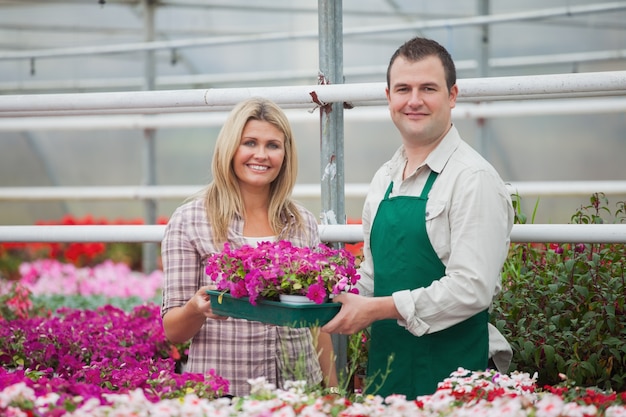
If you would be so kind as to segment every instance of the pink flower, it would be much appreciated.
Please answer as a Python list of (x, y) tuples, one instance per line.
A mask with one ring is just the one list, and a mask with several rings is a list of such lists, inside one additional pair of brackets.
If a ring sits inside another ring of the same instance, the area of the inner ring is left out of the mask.
[(210, 255), (206, 262), (206, 273), (209, 279), (216, 284), (218, 290), (229, 292), (235, 298), (248, 297), (251, 304), (255, 304), (258, 297), (273, 298), (281, 294), (304, 295), (318, 303), (324, 302), (330, 294), (337, 294), (344, 291), (359, 292), (353, 287), (360, 277), (357, 273), (354, 256), (346, 249), (334, 249), (322, 244), (315, 248), (293, 246), (291, 242), (283, 240), (275, 242), (262, 242), (256, 248), (246, 245), (234, 250), (226, 242), (223, 251)]
[(318, 304), (319, 304), (323, 303), (326, 299), (327, 295), (324, 289), (323, 285), (317, 284), (312, 284), (309, 288), (307, 294), (306, 293), (307, 298), (313, 301)]

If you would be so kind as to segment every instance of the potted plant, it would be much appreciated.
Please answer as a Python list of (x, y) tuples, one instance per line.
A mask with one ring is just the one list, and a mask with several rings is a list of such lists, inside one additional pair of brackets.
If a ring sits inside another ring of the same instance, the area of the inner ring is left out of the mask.
[(290, 241), (281, 240), (273, 242), (263, 242), (255, 247), (246, 245), (234, 250), (227, 242), (222, 252), (216, 253), (209, 257), (206, 264), (206, 273), (216, 284), (219, 291), (226, 292), (236, 298), (247, 297), (252, 305), (256, 305), (259, 298), (274, 300), (281, 295), (298, 295), (303, 296), (317, 304), (321, 304), (329, 300), (335, 294), (345, 291), (359, 293), (354, 286), (360, 277), (356, 271), (354, 255), (344, 249), (334, 249), (322, 244), (315, 248), (294, 246)]

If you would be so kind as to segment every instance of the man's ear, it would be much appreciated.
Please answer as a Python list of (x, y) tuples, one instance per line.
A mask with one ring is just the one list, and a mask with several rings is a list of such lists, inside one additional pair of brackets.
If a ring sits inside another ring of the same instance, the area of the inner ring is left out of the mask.
[(458, 95), (458, 88), (457, 84), (454, 84), (451, 88), (449, 94), (449, 100), (450, 108), (454, 108), (456, 104), (456, 100)]

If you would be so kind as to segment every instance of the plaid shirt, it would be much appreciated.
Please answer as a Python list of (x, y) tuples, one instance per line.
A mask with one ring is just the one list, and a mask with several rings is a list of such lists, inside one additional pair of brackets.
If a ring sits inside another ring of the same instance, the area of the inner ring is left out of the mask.
[[(260, 322), (229, 318), (228, 320), (217, 320), (207, 319), (205, 324), (192, 339), (186, 371), (194, 373), (204, 373), (213, 367), (220, 376), (230, 380), (230, 394), (240, 396), (250, 394), (248, 379), (261, 377), (281, 388), (285, 380), (306, 379), (309, 384), (318, 384), (323, 378), (309, 329), (297, 329), (266, 324)], [(212, 283), (204, 272), (207, 256), (221, 250), (213, 239), (202, 198), (181, 205), (170, 218), (162, 244), (162, 259), (165, 278), (161, 311), (162, 317), (170, 308), (183, 306), (193, 297), (199, 287)], [(313, 214), (301, 207), (297, 207), (305, 223), (304, 230), (288, 238), (294, 245), (314, 247), (319, 243), (318, 226)], [(243, 233), (243, 219), (237, 218), (231, 223), (228, 234), (228, 240), (234, 249), (246, 243)]]

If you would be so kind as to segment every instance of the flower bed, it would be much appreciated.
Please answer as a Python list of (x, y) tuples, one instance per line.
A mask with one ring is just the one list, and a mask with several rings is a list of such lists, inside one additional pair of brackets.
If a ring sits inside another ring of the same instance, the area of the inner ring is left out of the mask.
[(502, 375), (494, 371), (486, 372), (471, 372), (461, 369), (441, 383), (436, 393), (411, 400), (399, 395), (392, 395), (385, 398), (378, 396), (352, 396), (348, 398), (306, 389), (302, 382), (295, 382), (283, 390), (279, 390), (262, 380), (251, 381), (253, 388), (249, 397), (232, 399), (226, 398), (209, 399), (201, 397), (195, 392), (189, 392), (175, 398), (166, 398), (156, 401), (148, 395), (149, 391), (140, 388), (122, 393), (104, 393), (100, 399), (91, 396), (86, 401), (77, 397), (65, 397), (64, 401), (60, 402), (61, 397), (53, 392), (39, 392), (29, 384), (20, 382), (4, 387), (0, 393), (0, 409), (4, 416), (40, 416), (44, 417), (79, 416), (101, 417), (110, 416), (183, 416), (187, 417), (232, 416), (282, 417), (287, 416), (355, 416), (365, 417), (436, 416), (511, 416), (576, 417), (595, 416), (618, 417), (626, 416), (626, 394), (605, 394), (591, 390), (580, 390), (565, 387), (538, 392), (532, 378), (527, 374)]
[(109, 394), (127, 394), (131, 396), (139, 389), (147, 400), (154, 402), (169, 398), (184, 396), (189, 391), (206, 398), (213, 398), (228, 390), (228, 383), (212, 371), (206, 374), (176, 373), (176, 363), (184, 353), (167, 341), (164, 334), (158, 304), (137, 305), (130, 313), (108, 305), (93, 310), (61, 309), (52, 314), (4, 321), (0, 329), (0, 390), (0, 415), (22, 415), (10, 413), (10, 406), (32, 410), (41, 405), (35, 416), (60, 416), (79, 407), (108, 403)]
[(163, 284), (163, 271), (157, 270), (147, 275), (133, 270), (125, 263), (117, 263), (107, 260), (93, 267), (77, 267), (72, 264), (65, 264), (53, 259), (43, 259), (21, 264), (19, 268), (21, 278), (20, 282), (30, 289), (34, 296), (59, 295), (72, 295), (87, 296), (100, 295), (108, 297), (136, 297), (144, 301), (150, 300), (159, 295)]
[(30, 309), (24, 304), (22, 312), (26, 317), (5, 320), (0, 328), (0, 413), (3, 417), (24, 416), (54, 417), (77, 416), (257, 416), (262, 417), (303, 416), (450, 416), (487, 415), (492, 416), (626, 416), (626, 393), (602, 392), (595, 389), (574, 387), (567, 380), (557, 386), (540, 388), (528, 373), (469, 372), (461, 369), (441, 384), (436, 393), (413, 400), (394, 395), (386, 398), (344, 392), (344, 396), (330, 395), (318, 387), (307, 387), (296, 381), (286, 390), (278, 390), (261, 380), (251, 382), (254, 388), (250, 396), (236, 399), (221, 398), (222, 393), (228, 392), (228, 383), (213, 371), (204, 374), (176, 373), (176, 363), (184, 354), (181, 347), (170, 344), (164, 337), (158, 304), (150, 303), (136, 306), (129, 312), (107, 305), (90, 310), (78, 309), (61, 309), (53, 313)]

